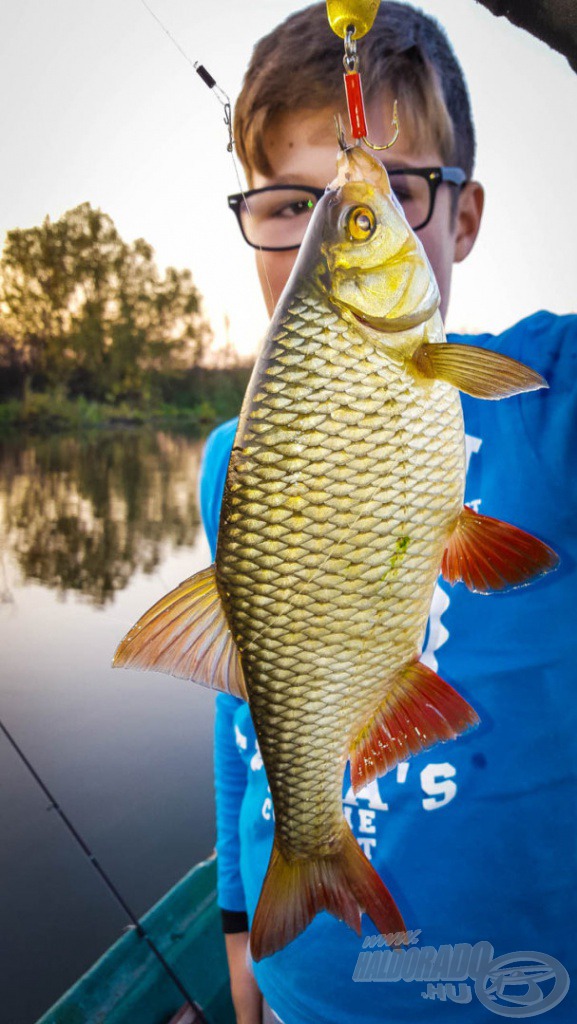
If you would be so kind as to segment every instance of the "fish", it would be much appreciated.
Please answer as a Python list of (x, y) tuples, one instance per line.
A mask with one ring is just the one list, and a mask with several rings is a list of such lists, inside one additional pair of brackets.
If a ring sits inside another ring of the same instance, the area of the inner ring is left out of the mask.
[(381, 163), (357, 146), (339, 153), (336, 178), (319, 201), (259, 355), (243, 403), (224, 490), (215, 563), (176, 587), (138, 621), (118, 646), (114, 665), (163, 671), (248, 700), (274, 804), (276, 836), (251, 929), (251, 953), (256, 962), (282, 948), (304, 930), (317, 913), (325, 909), (359, 933), (364, 911), (382, 934), (405, 932), (405, 923), (394, 898), (364, 854), (342, 813), (342, 782), (348, 758), (355, 792), (410, 756), (477, 725), (478, 714), (462, 696), (419, 659), (437, 576), (484, 594), (521, 585), (555, 568), (559, 558), (549, 546), (523, 531), (464, 506), (465, 460), (464, 429), (459, 391), (489, 400), (547, 386), (540, 374), (503, 354), (445, 340), (435, 279), (421, 243), (407, 223)]

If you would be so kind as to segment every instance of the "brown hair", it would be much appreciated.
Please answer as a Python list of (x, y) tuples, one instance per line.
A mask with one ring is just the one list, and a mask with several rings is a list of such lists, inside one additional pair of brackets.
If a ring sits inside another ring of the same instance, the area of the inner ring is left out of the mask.
[[(382, 0), (371, 32), (357, 43), (366, 101), (374, 99), (385, 89), (398, 99), (401, 125), (411, 139), (433, 144), (446, 163), (460, 165), (470, 177), (474, 168), (475, 138), (468, 92), (462, 70), (443, 30), (435, 20), (407, 4)], [(266, 132), (280, 115), (297, 110), (314, 110), (332, 106), (342, 110), (344, 99), (342, 55), (344, 42), (332, 32), (327, 21), (326, 4), (321, 2), (296, 12), (256, 44), (235, 108), (234, 129), (237, 151), (250, 181), (253, 169), (265, 174), (271, 173), (265, 142)]]

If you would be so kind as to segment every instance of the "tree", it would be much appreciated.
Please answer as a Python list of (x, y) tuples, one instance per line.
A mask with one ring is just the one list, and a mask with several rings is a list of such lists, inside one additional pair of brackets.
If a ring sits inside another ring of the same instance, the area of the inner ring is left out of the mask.
[(39, 227), (9, 231), (0, 263), (0, 332), (6, 340), (2, 352), (12, 351), (26, 378), (40, 384), (58, 384), (93, 397), (141, 395), (152, 373), (197, 364), (212, 337), (201, 312), (201, 300), (189, 270), (167, 269), (163, 277), (156, 266), (153, 248), (141, 238), (130, 244), (123, 241), (110, 217), (85, 202), (53, 222), (47, 217)]

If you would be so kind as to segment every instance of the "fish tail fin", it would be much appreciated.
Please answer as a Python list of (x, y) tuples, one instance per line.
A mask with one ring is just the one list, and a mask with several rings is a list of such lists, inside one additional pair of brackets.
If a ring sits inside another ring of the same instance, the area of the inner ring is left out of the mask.
[(252, 924), (250, 936), (251, 955), (256, 962), (283, 948), (304, 930), (318, 912), (325, 910), (346, 923), (359, 934), (361, 929), (361, 913), (366, 911), (380, 933), (401, 932), (405, 930), (404, 922), (392, 896), (362, 851), (347, 823), (343, 820), (343, 834), (333, 854), (312, 858), (289, 861), (284, 855), (275, 839), (269, 865)]

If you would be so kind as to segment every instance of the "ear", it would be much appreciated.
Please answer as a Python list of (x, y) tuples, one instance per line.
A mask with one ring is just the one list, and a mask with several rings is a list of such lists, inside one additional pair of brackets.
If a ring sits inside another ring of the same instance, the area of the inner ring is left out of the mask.
[(456, 230), (454, 256), (454, 262), (460, 262), (468, 256), (473, 247), (479, 231), (484, 205), (484, 190), (481, 184), (475, 181), (468, 181), (461, 190), (458, 201), (456, 220)]

